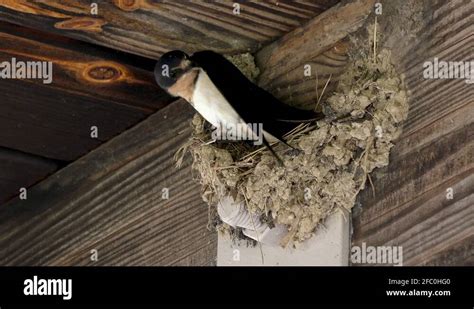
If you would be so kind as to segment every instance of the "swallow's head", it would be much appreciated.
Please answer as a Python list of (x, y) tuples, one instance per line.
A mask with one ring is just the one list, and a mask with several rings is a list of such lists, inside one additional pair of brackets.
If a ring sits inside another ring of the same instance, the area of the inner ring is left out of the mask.
[(190, 72), (193, 68), (193, 64), (188, 55), (182, 51), (178, 50), (174, 50), (166, 53), (161, 56), (156, 65), (154, 71), (155, 79), (159, 86), (171, 94), (175, 96), (179, 96), (181, 95), (171, 88), (182, 88), (190, 85), (183, 85), (183, 82), (189, 78), (185, 78)]

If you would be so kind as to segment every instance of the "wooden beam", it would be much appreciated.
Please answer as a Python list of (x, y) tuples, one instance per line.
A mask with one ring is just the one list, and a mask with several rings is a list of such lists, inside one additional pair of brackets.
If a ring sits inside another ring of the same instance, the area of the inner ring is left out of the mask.
[(61, 163), (9, 149), (0, 147), (0, 205), (10, 199), (19, 194), (21, 188), (27, 188), (32, 185), (45, 178), (57, 170), (61, 165)]
[[(373, 8), (375, 0), (356, 0), (336, 5), (319, 15), (303, 26), (292, 31), (273, 43), (265, 47), (257, 53), (256, 59), (261, 71), (258, 82), (260, 86), (268, 90), (281, 100), (296, 106), (311, 108), (315, 106), (318, 98), (327, 82), (331, 81), (325, 93), (330, 93), (336, 84), (339, 75), (347, 63), (347, 54), (350, 47), (346, 39), (347, 35), (359, 29), (364, 23)], [(311, 66), (311, 76), (305, 76), (306, 65)]]
[(393, 30), (394, 22), (403, 23), (405, 18), (397, 14), (398, 9), (387, 1), (384, 5), (385, 18), (381, 18), (381, 30), (388, 39), (387, 44), (391, 47), (398, 69), (404, 73), (409, 93), (410, 112), (402, 134), (392, 151), (389, 166), (374, 173), (373, 180), (375, 187), (375, 197), (369, 187), (360, 196), (361, 210), (354, 213), (354, 244), (403, 246), (404, 265), (472, 265), (474, 253), (472, 242), (474, 231), (474, 149), (474, 88), (461, 79), (450, 80), (442, 79), (424, 79), (423, 73), (425, 61), (433, 61), (434, 57), (448, 61), (473, 61), (472, 15), (474, 7), (469, 1), (441, 1), (423, 2), (422, 16), (429, 16), (419, 27), (418, 35), (413, 36)]
[[(153, 115), (146, 120), (71, 164), (29, 190), (27, 201), (14, 200), (0, 208), (0, 265), (209, 265), (215, 262), (216, 250), (216, 235), (206, 229), (208, 221), (207, 206), (200, 197), (200, 187), (192, 178), (189, 156), (180, 169), (175, 168), (173, 156), (177, 150), (190, 136), (190, 119), (194, 112), (187, 102), (177, 101)], [(91, 250), (98, 250), (98, 262), (91, 261)], [(165, 188), (169, 188), (169, 199), (162, 199), (162, 193)]]
[(165, 51), (172, 49), (181, 49), (189, 52), (210, 49), (223, 53), (234, 53), (254, 51), (304, 23), (336, 3), (338, 0), (294, 1), (263, 2), (255, 0), (240, 2), (240, 14), (234, 14), (234, 1), (220, 1), (216, 2), (200, 1), (196, 2), (131, 0), (98, 1), (98, 15), (91, 15), (91, 2), (83, 0), (49, 1), (19, 0), (5, 0), (0, 2), (0, 19), (37, 29), (49, 31), (120, 50), (156, 59)]
[[(324, 102), (323, 98), (327, 97), (335, 88), (339, 79), (340, 74), (343, 73), (348, 61), (348, 54), (350, 46), (348, 41), (342, 40), (336, 43), (333, 47), (312, 58), (308, 56), (307, 60), (300, 64), (292, 68), (271, 80), (263, 78), (259, 80), (259, 85), (271, 93), (283, 102), (295, 106), (306, 109), (311, 109), (318, 105), (317, 102)], [(304, 76), (305, 65), (311, 66), (311, 76)]]
[[(2, 102), (0, 106), (0, 145), (49, 158), (70, 162), (143, 119), (148, 115), (168, 104), (173, 99), (162, 91), (154, 82), (153, 71), (154, 62), (141, 58), (116, 52), (84, 43), (0, 22), (0, 61), (11, 61), (12, 57), (19, 61), (51, 61), (53, 65), (53, 79), (51, 84), (43, 84), (41, 80), (2, 80), (0, 87)], [(99, 135), (97, 139), (90, 138), (91, 126), (97, 126)]]

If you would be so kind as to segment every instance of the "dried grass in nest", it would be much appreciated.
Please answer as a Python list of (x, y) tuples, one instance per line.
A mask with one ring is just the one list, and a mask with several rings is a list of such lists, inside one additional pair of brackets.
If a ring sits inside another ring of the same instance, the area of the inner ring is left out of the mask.
[(355, 60), (341, 77), (337, 89), (325, 102), (321, 102), (326, 118), (316, 123), (301, 125), (287, 135), (287, 142), (303, 151), (299, 155), (289, 154), (285, 145), (274, 145), (275, 150), (283, 159), (285, 166), (279, 166), (268, 150), (244, 142), (228, 143), (211, 140), (211, 127), (197, 113), (192, 121), (193, 133), (190, 140), (176, 156), (181, 157), (188, 150), (193, 156), (193, 169), (197, 171), (202, 188), (202, 197), (210, 207), (210, 221), (221, 231), (233, 231), (217, 219), (216, 208), (218, 200), (224, 195), (230, 194), (238, 201), (246, 201), (249, 211), (259, 214), (264, 221), (287, 225), (290, 232), (288, 238), (295, 245), (311, 237), (326, 217), (337, 210), (348, 211), (354, 206), (357, 194), (364, 188), (369, 175), (375, 168), (388, 165), (392, 141), (400, 135), (400, 123), (406, 118), (408, 110), (407, 100), (402, 81), (390, 63), (390, 52), (382, 49), (375, 62), (372, 57), (363, 57)]

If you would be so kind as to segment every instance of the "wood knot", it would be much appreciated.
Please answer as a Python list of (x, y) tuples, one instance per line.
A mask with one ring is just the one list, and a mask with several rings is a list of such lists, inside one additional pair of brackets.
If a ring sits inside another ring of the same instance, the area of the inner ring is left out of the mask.
[(114, 79), (119, 75), (119, 71), (116, 69), (112, 67), (95, 67), (88, 71), (89, 76), (97, 80), (109, 80)]
[(84, 71), (83, 74), (84, 79), (90, 82), (99, 83), (108, 83), (116, 81), (120, 79), (124, 76), (124, 69), (117, 64), (112, 62), (94, 62), (96, 63), (89, 64)]
[(143, 1), (137, 0), (114, 0), (115, 5), (122, 10), (127, 11), (134, 11), (142, 7), (143, 3), (144, 5)]
[(55, 28), (65, 30), (75, 30), (93, 32), (102, 32), (102, 26), (106, 24), (104, 20), (99, 18), (83, 17), (76, 17), (63, 21), (55, 23)]
[(333, 46), (333, 50), (336, 54), (345, 55), (348, 53), (350, 46), (349, 42), (343, 41), (339, 41)]

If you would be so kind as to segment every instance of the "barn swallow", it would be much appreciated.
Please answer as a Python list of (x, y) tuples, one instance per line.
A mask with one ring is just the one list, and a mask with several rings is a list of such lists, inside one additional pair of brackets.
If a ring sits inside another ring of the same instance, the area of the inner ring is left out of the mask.
[[(174, 50), (162, 55), (155, 66), (154, 75), (159, 86), (173, 96), (182, 98), (189, 102), (201, 115), (205, 119), (215, 127), (231, 124), (235, 125), (242, 124), (247, 125), (253, 135), (262, 134), (264, 144), (282, 165), (281, 160), (272, 148), (268, 142), (279, 141), (294, 149), (283, 140), (283, 135), (291, 130), (301, 123), (320, 119), (321, 115), (311, 111), (302, 110), (288, 106), (277, 99), (268, 92), (254, 84), (242, 74), (240, 70), (224, 57), (212, 51), (195, 52), (191, 57), (182, 51)], [(262, 124), (263, 132), (255, 132), (251, 124)]]

